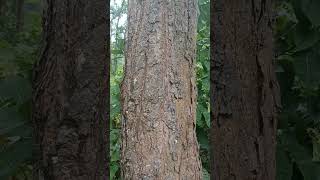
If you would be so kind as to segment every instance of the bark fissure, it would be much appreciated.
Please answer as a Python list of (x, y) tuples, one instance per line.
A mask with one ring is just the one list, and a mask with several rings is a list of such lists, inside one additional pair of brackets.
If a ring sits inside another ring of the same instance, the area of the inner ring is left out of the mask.
[[(128, 11), (128, 40), (126, 46), (126, 52), (125, 77), (121, 85), (122, 123), (122, 133), (121, 162), (123, 179), (201, 179), (201, 164), (199, 159), (198, 148), (195, 133), (195, 105), (196, 95), (194, 79), (194, 68), (196, 44), (197, 1), (193, 0), (183, 1), (184, 0), (172, 1), (157, 0), (153, 1), (130, 1)], [(144, 124), (143, 128), (138, 128), (140, 124)]]
[(250, 6), (246, 0), (234, 1), (227, 1), (215, 0), (211, 5), (211, 41), (211, 59), (211, 115), (212, 119), (211, 146), (213, 143), (211, 150), (212, 179), (235, 179), (266, 180), (275, 179), (275, 156), (276, 134), (276, 122), (279, 105), (279, 88), (273, 68), (272, 35), (272, 31), (270, 26), (271, 12), (271, 1), (267, 0), (249, 1)]
[(106, 3), (100, 0), (86, 1), (82, 0), (78, 1), (47, 0), (44, 7), (43, 18), (43, 47), (41, 56), (34, 69), (33, 90), (33, 119), (35, 126), (35, 137), (37, 145), (41, 149), (38, 155), (37, 164), (34, 169), (34, 179), (39, 179), (61, 180), (66, 179), (71, 180), (75, 179), (80, 180), (105, 180), (108, 176), (108, 127), (107, 121), (108, 117), (109, 67), (107, 59), (109, 48), (105, 46), (108, 38), (107, 17), (105, 13), (108, 7)]

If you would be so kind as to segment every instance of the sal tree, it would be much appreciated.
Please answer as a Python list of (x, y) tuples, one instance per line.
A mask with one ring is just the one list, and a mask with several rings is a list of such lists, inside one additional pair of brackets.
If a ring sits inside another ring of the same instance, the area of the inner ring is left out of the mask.
[(103, 0), (80, 0), (76, 1), (66, 0), (46, 0), (44, 5), (43, 22), (43, 40), (41, 57), (34, 70), (33, 119), (35, 126), (35, 139), (40, 151), (34, 169), (34, 179), (39, 180), (108, 180), (108, 164), (107, 160), (108, 150), (107, 114), (108, 106), (108, 91), (109, 85), (107, 56), (109, 49), (106, 49), (106, 41), (108, 37), (107, 23), (109, 20), (107, 16), (107, 2)]
[(130, 0), (128, 6), (128, 26), (125, 59), (125, 73), (121, 88), (122, 118), (122, 138), (121, 155), (122, 175), (123, 179), (186, 179), (201, 180), (201, 163), (199, 159), (198, 145), (195, 132), (196, 96), (195, 71), (194, 73), (196, 49), (197, 0), (177, 0), (173, 1), (161, 0), (144, 1), (138, 0)]
[(211, 104), (212, 118), (211, 144), (213, 144), (211, 151), (213, 166), (211, 178), (216, 180), (229, 179), (254, 180), (275, 180), (275, 168), (276, 132), (277, 118), (277, 114), (279, 106), (279, 88), (274, 71), (273, 59), (272, 24), (272, 5), (271, 0), (257, 0), (252, 1), (240, 0), (213, 0), (211, 6), (211, 39), (212, 44), (211, 53), (212, 58), (211, 69)]

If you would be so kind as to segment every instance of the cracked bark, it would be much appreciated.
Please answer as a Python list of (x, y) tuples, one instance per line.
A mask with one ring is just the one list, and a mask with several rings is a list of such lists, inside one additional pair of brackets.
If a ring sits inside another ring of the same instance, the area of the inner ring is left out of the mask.
[(125, 76), (121, 86), (122, 122), (122, 134), (121, 157), (122, 175), (123, 179), (173, 179), (197, 180), (201, 179), (201, 164), (199, 159), (198, 148), (195, 131), (196, 96), (195, 75), (194, 68), (195, 64), (196, 46), (197, 0), (178, 0), (174, 1), (158, 0), (149, 1), (141, 0), (131, 0), (128, 7), (128, 26), (126, 48)]
[(44, 4), (43, 21), (43, 34), (42, 51), (39, 61), (35, 64), (33, 84), (33, 112), (32, 117), (34, 124), (34, 137), (38, 151), (35, 150), (36, 162), (34, 166), (34, 180), (105, 180), (109, 178), (108, 159), (109, 150), (108, 141), (108, 133), (109, 83), (109, 46), (105, 47), (109, 36), (107, 24), (110, 16), (106, 16), (109, 4), (103, 0), (80, 0), (76, 1), (64, 0), (45, 0)]
[(211, 115), (212, 119), (211, 140), (212, 147), (211, 152), (212, 157), (211, 162), (212, 171), (211, 178), (215, 180), (229, 180), (233, 179), (242, 180), (271, 180), (275, 179), (276, 121), (278, 111), (280, 107), (279, 92), (279, 88), (274, 71), (273, 56), (272, 27), (272, 4), (271, 0), (254, 0), (250, 1), (240, 0), (236, 1), (230, 0), (212, 0), (211, 5), (211, 102)]

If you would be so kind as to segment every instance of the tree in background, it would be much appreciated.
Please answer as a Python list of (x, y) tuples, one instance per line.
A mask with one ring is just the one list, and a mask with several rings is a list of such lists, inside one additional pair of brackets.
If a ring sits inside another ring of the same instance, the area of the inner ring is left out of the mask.
[(128, 27), (125, 57), (125, 74), (121, 88), (122, 122), (121, 166), (123, 179), (201, 179), (202, 174), (195, 129), (196, 123), (196, 89), (195, 68), (196, 52), (197, 10), (198, 2), (194, 0), (169, 2), (161, 0), (153, 1), (129, 1), (128, 8)]
[(33, 92), (33, 109), (32, 118), (34, 123), (35, 141), (39, 145), (40, 151), (34, 167), (34, 179), (103, 180), (108, 179), (108, 163), (107, 156), (109, 151), (108, 144), (108, 96), (109, 83), (107, 55), (109, 51), (106, 47), (108, 32), (107, 23), (109, 19), (106, 14), (107, 2), (103, 0), (83, 0), (79, 1), (49, 0), (45, 6), (43, 17), (43, 39), (41, 56), (34, 69)]
[[(281, 0), (274, 4), (277, 15), (275, 31), (276, 70), (281, 87), (282, 111), (279, 118), (277, 138), (277, 180), (318, 180), (320, 168), (319, 162), (320, 156), (320, 141), (319, 114), (320, 110), (319, 71), (319, 10), (319, 1), (293, 0)], [(0, 19), (0, 179), (7, 180), (21, 180), (32, 179), (31, 173), (33, 157), (31, 153), (32, 143), (31, 134), (32, 126), (30, 118), (31, 97), (30, 78), (33, 62), (38, 59), (39, 39), (41, 32), (41, 11), (40, 0), (24, 0), (24, 21), (22, 31), (16, 33), (16, 6), (15, 1), (2, 0), (0, 6), (3, 7)], [(210, 45), (209, 40), (209, 0), (199, 0), (200, 15), (198, 20), (197, 55), (196, 69), (197, 73), (198, 100), (197, 109), (197, 121), (196, 128), (204, 174), (204, 179), (208, 179), (207, 169), (211, 174), (208, 164), (208, 139), (207, 134), (210, 124), (209, 111), (209, 83), (208, 79), (209, 66), (208, 53)], [(113, 41), (112, 52), (113, 61), (111, 70), (118, 69), (111, 74), (110, 89), (112, 93), (111, 100), (112, 109), (110, 113), (112, 118), (110, 137), (111, 155), (111, 172), (110, 179), (120, 179), (119, 161), (120, 131), (119, 89), (118, 85), (122, 78), (123, 50), (125, 24), (120, 24), (116, 29), (118, 15), (126, 13), (126, 2), (123, 6), (111, 7), (111, 11), (114, 15), (113, 31), (112, 35), (118, 34), (118, 40)]]
[(210, 137), (212, 148), (212, 168), (211, 179), (272, 180), (276, 178), (276, 146), (277, 114), (280, 107), (279, 88), (274, 68), (274, 64), (272, 24), (273, 24), (272, 4), (270, 0), (253, 1), (249, 2), (244, 0), (232, 1), (226, 1), (218, 0), (212, 2), (211, 15), (211, 35), (213, 44), (211, 50), (211, 88), (212, 128)]
[(33, 141), (32, 137), (31, 108), (31, 75), (33, 63), (38, 57), (41, 29), (40, 2), (37, 0), (25, 0), (24, 9), (23, 27), (18, 33), (16, 28), (17, 22), (15, 1), (1, 0), (2, 12), (0, 18), (0, 179), (3, 180), (28, 180), (32, 179), (32, 164), (33, 158), (32, 153)]
[(16, 23), (17, 21), (16, 26), (16, 31), (19, 32), (21, 31), (23, 26), (24, 21), (23, 17), (24, 19), (24, 13), (23, 9), (24, 5), (24, 0), (17, 0), (16, 5), (16, 19), (17, 17)]

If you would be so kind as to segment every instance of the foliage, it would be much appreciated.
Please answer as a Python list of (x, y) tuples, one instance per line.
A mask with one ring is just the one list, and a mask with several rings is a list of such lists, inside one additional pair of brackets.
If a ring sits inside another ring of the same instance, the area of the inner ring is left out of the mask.
[[(320, 1), (314, 0), (279, 0), (275, 5), (277, 14), (275, 28), (276, 71), (281, 88), (282, 110), (278, 123), (277, 170), (277, 180), (315, 180), (320, 179), (320, 92), (320, 10)], [(32, 65), (37, 57), (39, 49), (41, 29), (40, 0), (25, 0), (24, 11), (24, 24), (23, 31), (17, 32), (15, 28), (16, 23), (15, 6), (14, 1), (6, 1), (5, 10), (1, 9), (0, 24), (0, 179), (14, 178), (19, 179), (31, 179), (31, 169), (30, 162), (32, 158), (31, 153), (32, 147), (30, 114), (31, 102), (31, 77)], [(122, 79), (123, 71), (125, 36), (125, 23), (127, 4), (125, 0), (116, 1), (112, 0), (111, 13), (112, 36), (111, 47), (112, 54), (111, 75), (111, 135), (111, 152), (111, 179), (119, 179), (120, 175), (119, 167), (120, 137), (121, 122), (119, 96), (119, 85)], [(197, 63), (196, 68), (198, 93), (197, 108), (197, 125), (196, 130), (200, 148), (200, 154), (204, 171), (204, 179), (209, 179), (210, 170), (208, 159), (208, 133), (210, 125), (209, 102), (209, 50), (210, 46), (209, 39), (209, 0), (199, 0), (200, 15), (198, 23), (197, 46)]]
[(0, 120), (0, 179), (14, 178), (18, 180), (22, 180), (31, 179), (31, 168), (30, 163), (32, 159), (32, 142), (31, 133), (32, 131), (30, 119), (31, 99), (31, 77), (32, 65), (37, 56), (41, 28), (40, 23), (39, 2), (28, 0), (25, 3), (24, 19), (25, 25), (22, 32), (17, 32), (15, 28), (16, 20), (13, 1), (8, 1), (5, 5), (7, 9), (0, 18)]
[(210, 168), (209, 167), (209, 137), (208, 139), (210, 124), (210, 108), (209, 104), (210, 96), (209, 92), (210, 86), (209, 88), (210, 80), (209, 82), (210, 66), (210, 31), (209, 27), (210, 27), (210, 0), (199, 0), (199, 9), (200, 13), (198, 19), (197, 49), (196, 73), (197, 81), (197, 106), (196, 125), (196, 129), (197, 137), (200, 147), (200, 156), (203, 168), (203, 179), (209, 179)]
[(111, 95), (110, 99), (111, 99), (110, 105), (111, 109), (110, 134), (110, 141), (111, 139), (110, 148), (110, 155), (111, 159), (110, 172), (110, 179), (120, 179), (120, 131), (121, 126), (120, 103), (120, 84), (122, 80), (123, 75), (124, 55), (124, 47), (126, 24), (127, 0), (115, 1), (117, 0), (111, 2), (111, 63), (110, 88)]
[(320, 70), (320, 28), (319, 30), (320, 22), (320, 1), (310, 0), (282, 0), (275, 5), (278, 12), (275, 29), (277, 72), (278, 78), (281, 88), (282, 112), (279, 119), (278, 126), (277, 168), (277, 180), (315, 180), (320, 179), (320, 166), (319, 162), (320, 158), (320, 130), (319, 124), (320, 97)]

